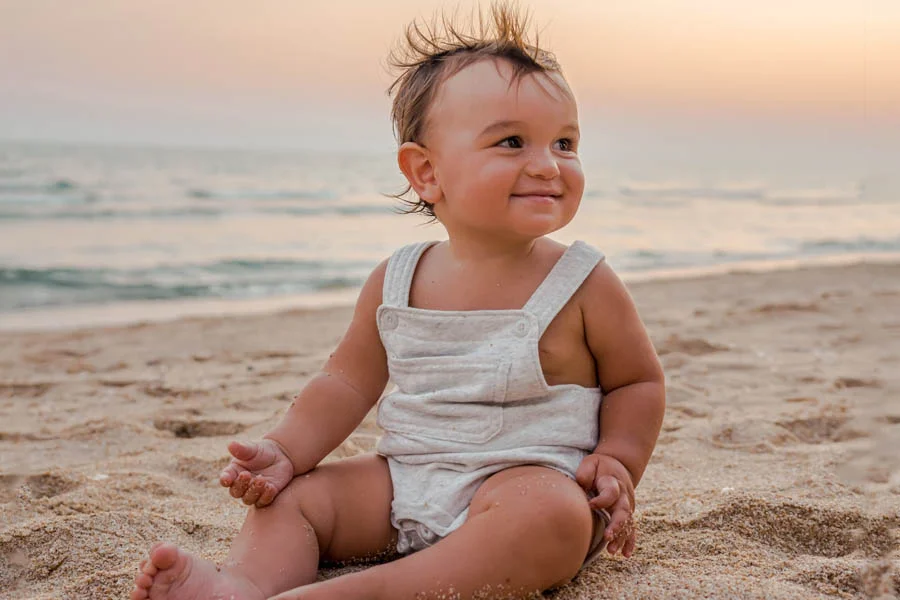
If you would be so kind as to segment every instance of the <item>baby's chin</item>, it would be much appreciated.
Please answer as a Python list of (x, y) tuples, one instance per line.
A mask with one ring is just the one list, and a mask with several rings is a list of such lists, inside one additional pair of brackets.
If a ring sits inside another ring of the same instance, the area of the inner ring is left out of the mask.
[(540, 196), (514, 196), (509, 197), (509, 205), (517, 219), (535, 220), (542, 223), (547, 222), (557, 223), (557, 228), (563, 226), (573, 219), (578, 207), (578, 203), (574, 202), (570, 198), (564, 197)]

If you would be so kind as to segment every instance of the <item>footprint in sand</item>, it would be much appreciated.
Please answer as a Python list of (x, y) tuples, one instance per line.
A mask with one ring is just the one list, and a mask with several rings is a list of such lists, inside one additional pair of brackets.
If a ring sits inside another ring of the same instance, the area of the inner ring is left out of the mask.
[(846, 416), (841, 414), (830, 414), (826, 412), (809, 418), (802, 418), (778, 422), (777, 425), (790, 432), (802, 443), (811, 444), (816, 444), (832, 442), (841, 442), (860, 438), (868, 435), (849, 426), (850, 419)]
[(47, 349), (23, 355), (23, 359), (28, 362), (34, 364), (39, 364), (56, 363), (62, 359), (82, 359), (95, 354), (100, 351), (95, 349), (84, 351), (61, 348), (63, 349), (57, 349)]
[(0, 504), (8, 503), (15, 501), (16, 495), (16, 491), (20, 486), (24, 479), (23, 476), (15, 474), (0, 474)]
[(897, 548), (892, 531), (900, 525), (900, 518), (887, 516), (874, 517), (864, 515), (857, 511), (830, 509), (787, 502), (777, 502), (746, 496), (734, 495), (724, 506), (720, 506), (680, 526), (686, 529), (710, 529), (730, 532), (767, 546), (773, 546), (791, 554), (803, 554), (826, 557), (840, 557), (855, 553), (861, 553), (869, 557), (880, 557)]
[(177, 475), (199, 482), (206, 483), (213, 485), (218, 486), (218, 474), (229, 464), (230, 458), (226, 455), (215, 458), (205, 458), (193, 456), (179, 456), (176, 462), (175, 471)]
[(105, 387), (118, 388), (123, 388), (140, 383), (140, 380), (130, 379), (101, 379), (96, 382)]
[(44, 395), (47, 391), (53, 387), (52, 383), (41, 382), (39, 383), (0, 383), (0, 398), (36, 398)]
[(828, 407), (818, 414), (808, 417), (784, 420), (772, 423), (751, 421), (724, 424), (708, 440), (716, 447), (743, 451), (753, 453), (767, 453), (789, 444), (816, 444), (845, 442), (869, 435), (850, 426), (850, 418), (838, 408)]
[(44, 474), (33, 475), (26, 478), (26, 484), (30, 489), (33, 496), (39, 498), (48, 497), (52, 497), (66, 493), (82, 485), (81, 481), (70, 476), (49, 472)]
[(833, 597), (874, 598), (878, 597), (887, 598), (884, 592), (893, 587), (895, 592), (900, 592), (900, 577), (891, 585), (892, 573), (887, 560), (884, 565), (887, 569), (879, 568), (879, 563), (868, 560), (854, 560), (842, 559), (832, 560), (819, 558), (815, 563), (792, 569), (785, 580), (807, 587), (818, 593)]
[(64, 494), (82, 486), (84, 482), (79, 478), (64, 474), (52, 472), (45, 472), (31, 475), (9, 474), (0, 475), (0, 503), (13, 502), (20, 491), (24, 492), (33, 499), (48, 498)]
[(247, 355), (252, 359), (258, 360), (261, 359), (287, 359), (302, 356), (296, 352), (288, 351), (262, 351), (260, 352), (254, 352)]
[[(19, 581), (40, 582), (58, 590), (54, 594), (41, 597), (54, 598), (120, 598), (123, 580), (131, 579), (123, 572), (117, 572), (116, 566), (120, 565), (124, 554), (131, 570), (140, 556), (133, 548), (146, 546), (149, 540), (162, 538), (176, 539), (181, 529), (170, 521), (147, 513), (129, 510), (104, 512), (101, 516), (97, 514), (69, 514), (65, 518), (30, 521), (7, 529), (0, 538), (0, 585), (4, 592), (15, 590)], [(109, 578), (102, 588), (98, 587), (98, 581), (84, 575), (93, 573), (106, 574)], [(63, 592), (59, 589), (64, 585), (80, 587)], [(98, 570), (98, 559), (105, 565)]]
[(667, 412), (692, 418), (703, 418), (707, 417), (709, 413), (706, 411), (686, 406), (671, 405), (667, 407)]
[(779, 303), (767, 303), (753, 308), (751, 312), (767, 314), (779, 313), (814, 312), (821, 312), (821, 307), (816, 303), (784, 302)]
[(230, 421), (222, 421), (207, 419), (197, 419), (186, 417), (157, 418), (154, 422), (154, 427), (159, 430), (171, 432), (178, 438), (212, 437), (234, 435), (246, 429), (247, 425)]
[(663, 341), (656, 349), (659, 356), (664, 356), (668, 354), (676, 352), (691, 356), (699, 356), (729, 350), (727, 346), (717, 344), (701, 338), (682, 338), (676, 334), (672, 334)]
[(840, 377), (833, 381), (833, 387), (836, 389), (859, 388), (880, 388), (882, 385), (879, 380), (872, 378)]
[(709, 441), (713, 446), (724, 449), (737, 450), (756, 454), (773, 452), (782, 446), (798, 440), (791, 432), (776, 424), (756, 421), (746, 421), (739, 423), (732, 423), (721, 426), (709, 437)]
[(209, 391), (201, 389), (181, 388), (172, 387), (157, 383), (146, 383), (140, 387), (140, 391), (149, 396), (160, 398), (177, 398), (182, 399), (200, 396), (207, 396)]
[(795, 397), (789, 397), (784, 399), (785, 402), (794, 404), (798, 403), (811, 404), (818, 404), (819, 402), (818, 398), (810, 396), (797, 396)]

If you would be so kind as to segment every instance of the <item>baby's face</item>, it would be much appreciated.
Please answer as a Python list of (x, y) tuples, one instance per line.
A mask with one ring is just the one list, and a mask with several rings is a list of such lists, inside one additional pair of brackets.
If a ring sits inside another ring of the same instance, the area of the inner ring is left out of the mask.
[(584, 178), (578, 153), (579, 132), (576, 102), (561, 74), (528, 74), (512, 84), (512, 66), (501, 60), (485, 60), (466, 67), (443, 84), (428, 114), (424, 144), (429, 149), (442, 196), (434, 207), (435, 213), (451, 235), (490, 235), (495, 240), (514, 240), (533, 239), (560, 229), (575, 216), (584, 188)]

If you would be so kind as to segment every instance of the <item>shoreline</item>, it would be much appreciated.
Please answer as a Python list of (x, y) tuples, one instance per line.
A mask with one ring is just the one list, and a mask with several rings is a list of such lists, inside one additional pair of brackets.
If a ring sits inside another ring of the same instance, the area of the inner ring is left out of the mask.
[[(321, 310), (334, 308), (353, 307), (360, 288), (348, 288), (307, 294), (243, 299), (213, 298), (189, 298), (166, 300), (146, 300), (30, 309), (0, 313), (0, 332), (55, 331), (166, 322), (189, 318), (237, 317), (294, 310)], [(748, 273), (761, 274), (797, 270), (824, 269), (866, 265), (900, 265), (900, 253), (862, 253), (812, 258), (726, 263), (711, 266), (678, 268), (631, 272), (621, 272), (620, 276), (629, 287), (641, 284), (706, 279)]]

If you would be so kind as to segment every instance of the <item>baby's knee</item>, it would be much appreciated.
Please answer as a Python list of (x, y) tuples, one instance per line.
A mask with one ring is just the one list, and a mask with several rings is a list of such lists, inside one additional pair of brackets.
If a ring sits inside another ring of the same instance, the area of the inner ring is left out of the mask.
[(327, 547), (331, 532), (334, 526), (335, 516), (334, 504), (328, 478), (315, 470), (308, 473), (294, 477), (281, 493), (275, 500), (287, 509), (299, 512), (314, 530), (318, 539), (320, 547)]
[(560, 586), (572, 580), (581, 568), (587, 555), (593, 533), (593, 520), (586, 496), (554, 491), (542, 495), (537, 512), (527, 526), (538, 528), (538, 536), (541, 541), (538, 546), (543, 557), (541, 564), (554, 565), (552, 571), (554, 580), (552, 587)]
[(539, 520), (543, 523), (548, 541), (561, 547), (576, 548), (578, 553), (583, 545), (585, 554), (592, 535), (593, 519), (591, 515), (591, 510), (585, 495), (553, 491), (545, 494), (546, 497), (541, 499)]
[(489, 480), (473, 501), (469, 515), (494, 510), (510, 511), (526, 532), (529, 542), (527, 546), (534, 555), (535, 564), (542, 564), (550, 568), (559, 581), (568, 580), (578, 572), (587, 554), (593, 534), (594, 521), (586, 494), (573, 480), (557, 472), (529, 467), (524, 467), (515, 472), (501, 473), (493, 483)]

